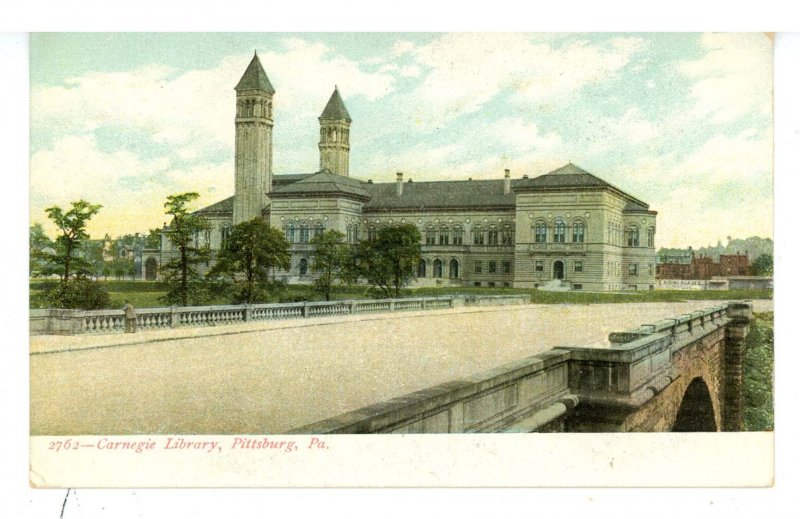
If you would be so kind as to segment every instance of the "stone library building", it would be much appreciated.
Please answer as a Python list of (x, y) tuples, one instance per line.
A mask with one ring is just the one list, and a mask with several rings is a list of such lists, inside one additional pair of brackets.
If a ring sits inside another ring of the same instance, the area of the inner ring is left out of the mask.
[[(199, 244), (208, 244), (213, 251), (220, 249), (233, 225), (258, 217), (264, 218), (271, 226), (282, 230), (290, 244), (291, 269), (275, 273), (276, 278), (291, 283), (311, 283), (314, 249), (310, 239), (330, 228), (342, 232), (350, 244), (370, 239), (383, 225), (416, 224), (422, 236), (421, 257), (411, 286), (505, 287), (605, 291), (654, 289), (656, 258), (654, 243), (657, 213), (648, 204), (571, 163), (546, 173), (512, 178), (509, 169), (498, 173), (497, 180), (414, 181), (398, 173), (395, 182), (375, 182), (349, 177), (350, 126), (353, 122), (338, 89), (334, 90), (319, 118), (320, 171), (308, 174), (276, 175), (272, 174), (273, 88), (256, 54), (236, 86), (234, 195), (196, 212), (211, 221), (211, 229), (197, 239)], [(161, 266), (176, 254), (165, 232), (159, 249), (142, 250), (143, 278), (159, 279)]]

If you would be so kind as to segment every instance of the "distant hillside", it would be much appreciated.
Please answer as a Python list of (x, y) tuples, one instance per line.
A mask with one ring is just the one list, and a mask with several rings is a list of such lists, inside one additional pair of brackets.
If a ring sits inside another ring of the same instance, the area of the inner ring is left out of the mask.
[[(747, 254), (750, 263), (764, 253), (773, 254), (774, 243), (772, 239), (768, 238), (763, 238), (754, 236), (745, 239), (731, 238), (729, 236), (727, 245), (723, 245), (721, 241), (715, 246), (711, 245), (694, 250), (695, 255), (703, 255), (712, 257), (715, 261), (719, 261), (719, 255), (733, 255), (738, 253)], [(658, 254), (660, 257), (666, 254), (672, 254), (689, 251), (691, 247), (685, 249), (667, 248), (659, 249)]]

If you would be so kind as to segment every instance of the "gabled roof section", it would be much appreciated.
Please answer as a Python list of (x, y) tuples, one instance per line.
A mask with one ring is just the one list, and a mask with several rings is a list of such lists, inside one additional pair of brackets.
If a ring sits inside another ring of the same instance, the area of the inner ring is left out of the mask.
[(323, 120), (340, 120), (344, 119), (348, 122), (352, 122), (352, 120), (339, 93), (337, 85), (332, 94), (319, 119)]
[(221, 201), (198, 210), (194, 214), (205, 216), (232, 214), (233, 210), (234, 197), (232, 196)]
[(364, 207), (364, 211), (371, 210), (375, 211), (403, 209), (410, 210), (429, 210), (451, 208), (504, 208), (513, 209), (515, 205), (515, 196), (513, 192), (504, 194), (504, 180), (468, 180), (466, 181), (434, 181), (414, 182), (408, 181), (403, 184), (402, 194), (398, 196), (396, 183), (386, 183), (366, 184), (365, 188), (372, 194), (372, 198)]
[(276, 93), (266, 74), (256, 53), (247, 68), (242, 77), (236, 86), (234, 90), (262, 90), (271, 93)]
[(526, 191), (576, 189), (610, 189), (622, 195), (627, 200), (625, 211), (649, 211), (649, 205), (594, 175), (571, 163), (540, 176), (519, 181), (512, 186), (515, 191)]
[(311, 196), (318, 197), (343, 196), (367, 200), (372, 196), (364, 187), (364, 182), (332, 173), (326, 169), (296, 182), (283, 186), (270, 193), (270, 197), (283, 198)]

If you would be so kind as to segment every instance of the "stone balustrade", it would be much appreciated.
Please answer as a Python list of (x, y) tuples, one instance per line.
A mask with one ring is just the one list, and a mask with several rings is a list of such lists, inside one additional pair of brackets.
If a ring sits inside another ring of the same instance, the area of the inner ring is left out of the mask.
[[(169, 307), (137, 309), (137, 331), (143, 331), (184, 327), (219, 326), (257, 321), (277, 320), (402, 311), (418, 311), (451, 308), (462, 306), (485, 305), (525, 304), (530, 303), (530, 295), (485, 296), (460, 295), (396, 299), (344, 300), (340, 301), (261, 304), (196, 306), (190, 307)], [(43, 310), (30, 310), (30, 335), (52, 334), (65, 335), (122, 333), (125, 328), (124, 310), (97, 310), (91, 311), (75, 310), (47, 309)]]

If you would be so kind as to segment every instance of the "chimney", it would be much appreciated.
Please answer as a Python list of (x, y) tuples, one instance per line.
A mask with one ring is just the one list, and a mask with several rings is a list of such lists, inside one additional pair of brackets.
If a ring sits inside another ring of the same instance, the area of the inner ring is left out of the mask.
[(403, 192), (403, 173), (401, 172), (397, 172), (396, 191), (397, 196), (401, 196)]
[(510, 170), (511, 169), (505, 169), (504, 178), (504, 194), (509, 194), (511, 191)]

